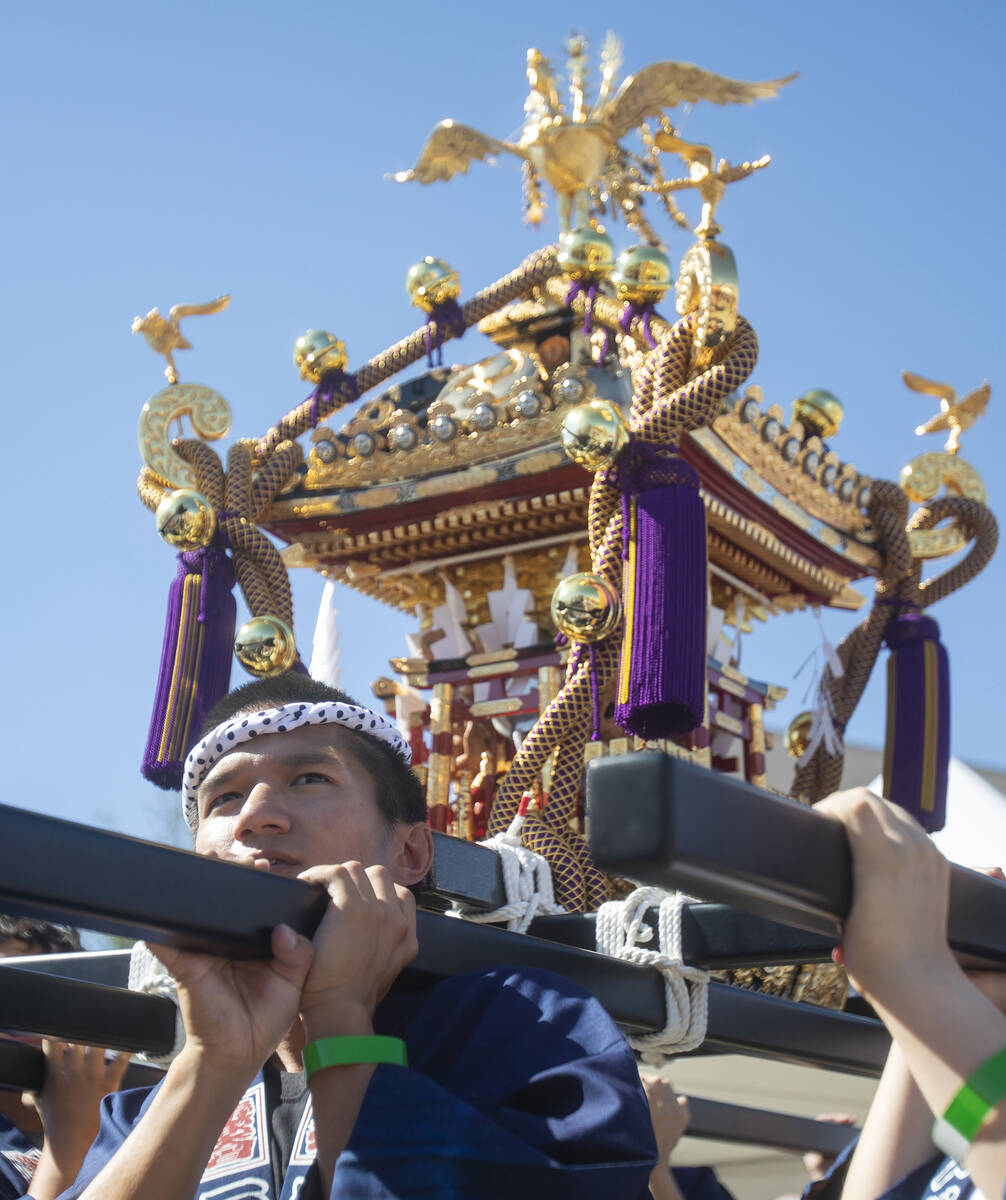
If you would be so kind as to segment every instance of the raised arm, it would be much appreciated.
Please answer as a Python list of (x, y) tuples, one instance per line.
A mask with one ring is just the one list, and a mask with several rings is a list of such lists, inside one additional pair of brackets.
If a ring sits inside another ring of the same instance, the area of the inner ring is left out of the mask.
[[(945, 1111), (971, 1073), (1006, 1046), (1006, 1017), (968, 978), (950, 951), (946, 938), (950, 867), (923, 831), (904, 811), (861, 789), (831, 796), (817, 807), (845, 825), (853, 855), (853, 907), (844, 925), (840, 956), (860, 992), (869, 1000), (891, 1033), (895, 1047), (873, 1109), (847, 1174), (843, 1200), (874, 1200), (902, 1174), (925, 1161), (926, 1149), (921, 1130)], [(1002, 1195), (1006, 1176), (1006, 1104), (1000, 1104), (986, 1119), (964, 1164), (979, 1189), (989, 1198)]]
[(295, 1020), (303, 981), (311, 961), (311, 944), (285, 926), (278, 926), (272, 937), (273, 958), (265, 961), (239, 963), (162, 948), (153, 948), (179, 983), (179, 1000), (187, 1035), (186, 1045), (175, 1059), (142, 1116), (107, 1161), (98, 1162), (115, 1143), (115, 1130), (93, 1150), (75, 1187), (65, 1198), (81, 1196), (86, 1200), (173, 1200), (194, 1195), (216, 1140), (245, 1089)]

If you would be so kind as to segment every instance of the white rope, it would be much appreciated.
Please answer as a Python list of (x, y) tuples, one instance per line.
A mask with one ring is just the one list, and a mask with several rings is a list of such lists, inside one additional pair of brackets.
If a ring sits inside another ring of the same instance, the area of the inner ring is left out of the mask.
[(138, 940), (131, 949), (128, 985), (130, 990), (167, 998), (175, 1004), (175, 1035), (171, 1050), (161, 1056), (145, 1053), (133, 1056), (135, 1061), (166, 1069), (185, 1045), (185, 1030), (178, 1004), (176, 982), (164, 966), (153, 954), (144, 942)]
[(456, 906), (450, 914), (477, 923), (501, 923), (506, 920), (508, 930), (525, 933), (535, 916), (563, 914), (566, 910), (555, 902), (550, 865), (545, 858), (522, 845), (519, 834), (525, 817), (518, 813), (506, 832), (476, 843), (495, 852), (500, 860), (507, 904), (489, 913)]
[[(681, 946), (681, 912), (688, 897), (653, 887), (641, 887), (622, 900), (607, 902), (598, 909), (596, 921), (596, 944), (598, 950), (614, 957), (659, 968), (665, 979), (666, 1014), (664, 1028), (658, 1032), (627, 1037), (629, 1044), (646, 1058), (691, 1052), (701, 1045), (706, 1034), (708, 972), (683, 964)], [(646, 913), (653, 907), (658, 907), (658, 930), (659, 950), (644, 947), (640, 944), (653, 940), (653, 931), (646, 922)]]

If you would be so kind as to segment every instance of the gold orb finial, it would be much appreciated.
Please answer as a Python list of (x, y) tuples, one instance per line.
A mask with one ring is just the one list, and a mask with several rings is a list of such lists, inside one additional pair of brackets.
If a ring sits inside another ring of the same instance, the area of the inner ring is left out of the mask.
[(617, 257), (611, 279), (615, 287), (618, 300), (638, 304), (656, 304), (662, 299), (674, 282), (674, 271), (667, 255), (656, 246), (641, 244), (622, 251)]
[(212, 507), (202, 494), (192, 489), (179, 489), (165, 496), (158, 505), (155, 516), (156, 527), (159, 534), (169, 545), (184, 551), (191, 551), (210, 545), (216, 530), (216, 516)]
[(608, 400), (596, 399), (570, 409), (564, 417), (561, 430), (562, 445), (568, 457), (588, 470), (594, 471), (612, 464), (625, 446), (629, 438), (629, 433), (621, 413), (615, 405)]
[(567, 277), (577, 282), (594, 281), (603, 278), (610, 274), (615, 264), (614, 246), (610, 237), (600, 230), (589, 227), (567, 231), (560, 237), (557, 263)]
[(826, 389), (812, 389), (794, 401), (793, 412), (793, 419), (799, 422), (812, 433), (824, 439), (834, 436), (839, 430), (843, 416), (843, 405), (835, 395)]
[(348, 361), (345, 343), (326, 330), (309, 330), (296, 341), (293, 358), (302, 379), (313, 384), (318, 384), (326, 372), (345, 369)]
[(297, 653), (292, 630), (283, 620), (271, 615), (262, 615), (253, 618), (240, 627), (235, 636), (235, 655), (248, 672), (258, 677), (271, 677), (287, 672), (296, 660)]
[(427, 255), (421, 262), (415, 264), (409, 269), (406, 279), (406, 289), (413, 305), (428, 313), (432, 312), (438, 306), (449, 300), (456, 300), (460, 293), (459, 275), (444, 260)]
[(813, 713), (809, 711), (800, 712), (790, 723), (785, 734), (785, 742), (787, 751), (791, 757), (799, 759), (804, 754), (809, 743), (810, 731), (813, 719)]
[(616, 630), (621, 619), (622, 609), (620, 596), (610, 584), (600, 576), (592, 573), (578, 573), (562, 579), (553, 593), (551, 604), (551, 616), (558, 630), (572, 641), (589, 643), (598, 641), (608, 636)]

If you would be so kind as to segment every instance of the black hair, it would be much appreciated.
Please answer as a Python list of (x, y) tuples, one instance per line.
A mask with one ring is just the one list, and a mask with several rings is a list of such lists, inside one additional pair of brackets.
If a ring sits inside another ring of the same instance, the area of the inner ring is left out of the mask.
[[(347, 749), (375, 783), (376, 800), (380, 813), (389, 826), (401, 823), (411, 824), (426, 821), (426, 804), (423, 790), (416, 776), (406, 763), (389, 745), (365, 731), (350, 731), (353, 735), (347, 742)], [(359, 704), (341, 690), (322, 683), (304, 674), (291, 671), (275, 677), (254, 680), (230, 692), (209, 713), (198, 736), (203, 737), (218, 725), (238, 715), (292, 703), (339, 703), (353, 705)]]
[(82, 950), (79, 934), (73, 927), (55, 925), (41, 920), (0, 914), (0, 941), (13, 940), (34, 947), (33, 953), (49, 954), (75, 952)]

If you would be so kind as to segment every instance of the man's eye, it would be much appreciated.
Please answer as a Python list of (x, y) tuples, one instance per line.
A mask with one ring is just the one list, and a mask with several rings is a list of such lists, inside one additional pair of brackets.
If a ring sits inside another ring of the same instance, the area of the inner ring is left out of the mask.
[(314, 771), (300, 773), (294, 780), (294, 784), (328, 784), (332, 782), (331, 778), (323, 773)]
[(206, 806), (206, 812), (209, 813), (223, 806), (241, 802), (243, 798), (240, 792), (232, 791), (211, 797)]

